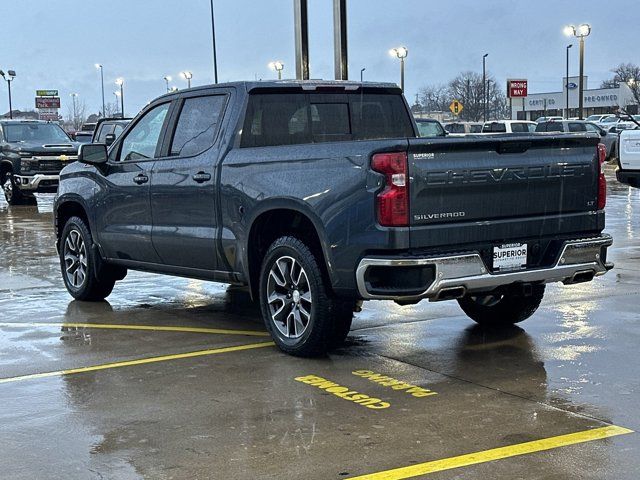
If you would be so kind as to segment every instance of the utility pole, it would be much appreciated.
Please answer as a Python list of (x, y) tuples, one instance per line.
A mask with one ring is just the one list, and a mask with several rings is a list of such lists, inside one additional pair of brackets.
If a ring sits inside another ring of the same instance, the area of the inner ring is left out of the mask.
[(483, 103), (483, 121), (486, 122), (487, 120), (487, 112), (486, 91), (486, 58), (489, 54), (487, 53), (483, 55), (483, 91), (482, 95)]
[(214, 83), (217, 85), (218, 81), (217, 60), (216, 47), (215, 24), (214, 13), (214, 7), (213, 0), (210, 0), (211, 23), (212, 35), (212, 41), (213, 61)]

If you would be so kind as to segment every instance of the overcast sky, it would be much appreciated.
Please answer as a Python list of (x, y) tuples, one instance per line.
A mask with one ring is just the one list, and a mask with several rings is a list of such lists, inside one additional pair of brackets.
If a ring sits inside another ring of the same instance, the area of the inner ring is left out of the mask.
[[(359, 79), (359, 70), (365, 66), (364, 79), (399, 82), (399, 60), (389, 57), (388, 48), (404, 44), (409, 50), (406, 67), (406, 92), (411, 102), (420, 86), (447, 81), (462, 70), (482, 70), (482, 54), (489, 53), (487, 69), (502, 84), (507, 77), (529, 78), (529, 92), (560, 91), (565, 67), (565, 45), (575, 43), (571, 53), (571, 73), (577, 75), (578, 57), (577, 42), (562, 35), (562, 27), (569, 23), (591, 23), (593, 30), (587, 41), (585, 68), (591, 89), (610, 76), (609, 69), (622, 62), (640, 63), (636, 23), (640, 10), (640, 0), (496, 0), (348, 0), (349, 70), (351, 79)], [(106, 102), (114, 101), (115, 78), (125, 78), (125, 110), (128, 115), (138, 112), (148, 101), (165, 92), (164, 75), (174, 76), (173, 84), (181, 88), (187, 85), (178, 75), (181, 70), (192, 70), (194, 86), (213, 82), (209, 0), (0, 0), (0, 17), (3, 21), (0, 69), (15, 69), (18, 75), (12, 87), (14, 109), (33, 109), (36, 89), (59, 89), (62, 100), (62, 114), (66, 114), (72, 91), (85, 101), (90, 113), (101, 109), (100, 78), (94, 63), (104, 64)], [(285, 62), (284, 78), (294, 77), (293, 0), (215, 0), (219, 81), (275, 77), (267, 65), (273, 59)], [(332, 0), (309, 0), (311, 78), (333, 79)], [(0, 112), (8, 111), (6, 84), (0, 84)]]

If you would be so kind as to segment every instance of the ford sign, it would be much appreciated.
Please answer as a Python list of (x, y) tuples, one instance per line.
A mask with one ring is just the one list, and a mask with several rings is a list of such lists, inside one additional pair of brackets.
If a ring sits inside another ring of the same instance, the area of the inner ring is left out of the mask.
[(577, 88), (578, 85), (577, 84), (573, 82), (569, 82), (568, 84), (567, 82), (567, 89), (573, 89)]

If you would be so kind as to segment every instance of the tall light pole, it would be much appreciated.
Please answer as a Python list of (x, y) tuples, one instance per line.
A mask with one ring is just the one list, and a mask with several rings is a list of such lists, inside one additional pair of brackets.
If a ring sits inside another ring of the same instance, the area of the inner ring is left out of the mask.
[(284, 67), (284, 66), (283, 62), (279, 61), (273, 61), (268, 64), (269, 68), (276, 71), (278, 76), (278, 80), (282, 80), (282, 71)]
[(404, 93), (404, 79), (405, 59), (408, 54), (408, 49), (403, 46), (394, 48), (389, 51), (390, 55), (395, 56), (400, 60), (400, 86), (403, 93)]
[(105, 99), (104, 84), (103, 65), (98, 63), (97, 62), (94, 66), (100, 70), (101, 82), (102, 102), (102, 116), (105, 117), (106, 115), (105, 110), (106, 112), (105, 105)]
[(483, 90), (482, 94), (483, 106), (483, 121), (486, 122), (487, 120), (487, 111), (486, 88), (486, 59), (489, 54), (485, 53), (483, 56)]
[(125, 118), (124, 107), (124, 94), (123, 89), (124, 79), (121, 77), (115, 81), (116, 85), (119, 85), (120, 89), (120, 93), (119, 98), (120, 96), (121, 110), (121, 114), (122, 118)]
[(366, 67), (362, 67), (364, 68), (361, 68), (360, 73), (360, 82), (363, 83), (363, 74), (366, 69)]
[(118, 104), (119, 103), (120, 97), (120, 91), (114, 91), (113, 93), (116, 98), (116, 109)]
[(568, 119), (569, 117), (569, 86), (568, 88), (569, 82), (569, 49), (572, 48), (573, 44), (569, 44), (566, 48), (566, 74), (565, 85), (566, 95), (565, 114), (565, 118)]
[(2, 76), (4, 80), (6, 80), (8, 88), (9, 106), (9, 115), (10, 119), (13, 119), (12, 112), (12, 106), (11, 87), (11, 83), (14, 79), (16, 77), (16, 73), (15, 70), (8, 70), (6, 74), (6, 76), (4, 71), (0, 70), (0, 76)]
[(211, 25), (212, 33), (212, 43), (213, 61), (214, 83), (217, 84), (218, 82), (217, 62), (216, 47), (215, 24), (214, 15), (214, 5), (213, 0), (210, 0)]
[(169, 83), (172, 79), (172, 77), (167, 75), (163, 77), (166, 83), (166, 91), (168, 92), (172, 91), (170, 89)]
[(188, 88), (191, 88), (191, 80), (193, 76), (192, 72), (188, 71), (184, 71), (179, 74), (188, 82)]
[(76, 105), (76, 97), (79, 95), (76, 93), (71, 93), (70, 96), (72, 97), (73, 107), (73, 121), (74, 129), (77, 130), (78, 126), (77, 112)]
[(579, 107), (578, 105), (579, 113), (579, 119), (583, 119), (584, 82), (583, 78), (584, 74), (584, 49), (585, 39), (591, 32), (591, 26), (588, 24), (582, 24), (578, 26), (571, 25), (564, 27), (564, 33), (568, 36), (572, 35), (579, 39)]

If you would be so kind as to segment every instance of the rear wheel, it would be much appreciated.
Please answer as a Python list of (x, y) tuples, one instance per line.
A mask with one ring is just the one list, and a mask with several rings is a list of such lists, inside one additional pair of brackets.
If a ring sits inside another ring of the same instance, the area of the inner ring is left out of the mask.
[(260, 303), (262, 314), (266, 327), (280, 349), (291, 355), (308, 357), (324, 354), (331, 346), (342, 342), (349, 331), (353, 311), (345, 308), (345, 303), (336, 298), (326, 285), (322, 273), (319, 259), (303, 241), (287, 235), (276, 240), (268, 250), (264, 258), (260, 274)]
[(108, 265), (100, 268), (100, 260), (92, 247), (93, 243), (89, 228), (81, 218), (74, 216), (67, 221), (62, 233), (59, 248), (59, 252), (62, 275), (66, 288), (73, 297), (78, 300), (95, 301), (104, 300), (112, 291), (118, 277), (110, 269)]
[(459, 305), (468, 316), (479, 324), (486, 326), (501, 328), (510, 326), (525, 320), (535, 313), (539, 306), (544, 295), (545, 285), (533, 285), (531, 295), (509, 293), (503, 294), (469, 295), (458, 300)]

